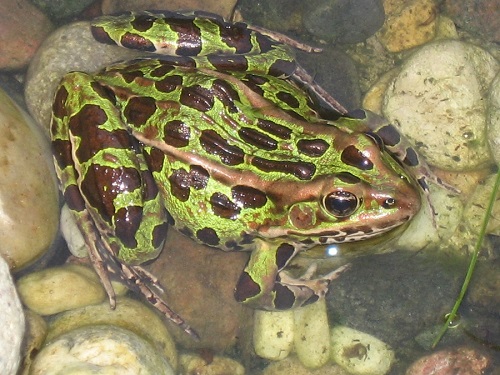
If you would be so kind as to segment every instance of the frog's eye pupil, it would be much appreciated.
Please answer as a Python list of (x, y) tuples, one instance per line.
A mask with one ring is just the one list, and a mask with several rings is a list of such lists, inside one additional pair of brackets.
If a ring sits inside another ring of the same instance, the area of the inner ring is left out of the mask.
[(324, 206), (326, 210), (336, 217), (341, 218), (347, 217), (354, 213), (359, 206), (359, 201), (357, 197), (352, 193), (347, 191), (337, 191), (327, 195), (324, 199)]
[(396, 204), (396, 200), (393, 198), (388, 198), (384, 201), (383, 206), (383, 207), (389, 209), (387, 208), (392, 208)]

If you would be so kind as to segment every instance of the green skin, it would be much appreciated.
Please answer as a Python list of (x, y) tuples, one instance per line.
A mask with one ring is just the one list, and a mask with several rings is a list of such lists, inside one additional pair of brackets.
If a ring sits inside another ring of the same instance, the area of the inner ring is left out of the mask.
[[(291, 277), (284, 270), (291, 259), (299, 252), (317, 245), (357, 241), (382, 234), (405, 223), (419, 210), (421, 192), (416, 181), (428, 174), (425, 167), (404, 168), (387, 149), (378, 145), (372, 134), (388, 128), (385, 120), (367, 111), (359, 118), (339, 117), (335, 122), (321, 119), (307, 93), (284, 74), (272, 72), (277, 61), (294, 62), (290, 47), (240, 25), (252, 48), (240, 54), (219, 36), (218, 21), (204, 17), (182, 18), (183, 25), (195, 25), (201, 34), (202, 48), (188, 60), (174, 61), (148, 59), (116, 64), (97, 74), (69, 73), (62, 80), (55, 98), (51, 130), (56, 168), (64, 196), (86, 240), (92, 261), (113, 303), (114, 297), (108, 274), (115, 273), (132, 289), (144, 295), (168, 317), (191, 334), (196, 335), (178, 315), (171, 311), (155, 290), (156, 282), (138, 264), (158, 256), (169, 225), (201, 243), (228, 251), (250, 250), (251, 256), (236, 288), (236, 300), (264, 309), (287, 309), (310, 303), (325, 295), (329, 284), (346, 266), (317, 279)], [(166, 20), (144, 13), (97, 19), (93, 24), (94, 36), (102, 38), (103, 34), (119, 45), (125, 36), (135, 32), (157, 52), (175, 56), (179, 38), (190, 36), (175, 17)], [(225, 70), (217, 69), (207, 56), (215, 52), (228, 55)], [(405, 159), (407, 146), (402, 142), (390, 147)], [(137, 31), (134, 22), (140, 18), (151, 26), (147, 31)], [(269, 50), (263, 50), (258, 43), (259, 38), (273, 44)], [(244, 59), (247, 64), (243, 72), (232, 56)]]

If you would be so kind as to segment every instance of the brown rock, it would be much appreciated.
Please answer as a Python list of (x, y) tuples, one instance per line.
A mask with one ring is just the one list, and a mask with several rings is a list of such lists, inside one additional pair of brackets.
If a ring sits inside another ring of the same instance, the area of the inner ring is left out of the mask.
[(226, 252), (200, 245), (171, 229), (162, 254), (154, 262), (147, 267), (148, 271), (158, 278), (165, 291), (166, 301), (171, 308), (183, 317), (185, 321), (195, 329), (201, 338), (200, 342), (195, 341), (181, 330), (177, 328), (171, 330), (177, 341), (190, 348), (207, 348), (217, 351), (225, 349), (235, 344), (238, 337), (244, 335), (247, 329), (252, 323), (252, 310), (235, 301), (233, 293), (235, 286), (248, 258), (248, 253)]
[(53, 27), (49, 19), (27, 0), (0, 0), (0, 44), (1, 48), (0, 61), (0, 69), (11, 70), (18, 70), (23, 68), (27, 65), (37, 49)]

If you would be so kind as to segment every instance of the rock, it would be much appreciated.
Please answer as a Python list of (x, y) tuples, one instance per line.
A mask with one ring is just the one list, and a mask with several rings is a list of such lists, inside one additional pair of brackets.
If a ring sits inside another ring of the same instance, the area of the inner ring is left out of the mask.
[(41, 349), (45, 341), (47, 334), (47, 324), (41, 316), (27, 309), (24, 313), (26, 320), (26, 332), (21, 353), (23, 359), (21, 367), (23, 375), (29, 374), (29, 370), (31, 367), (32, 362), (36, 355)]
[[(441, 322), (441, 318), (450, 307), (450, 302), (456, 299), (456, 290), (461, 286), (468, 259), (450, 259), (447, 255), (437, 256), (434, 250), (425, 251), (415, 252), (402, 250), (384, 254), (368, 255), (350, 260), (351, 268), (343, 273), (335, 282), (335, 287), (327, 295), (331, 323), (337, 322), (377, 337), (398, 350), (412, 344), (412, 339), (423, 330)], [(437, 289), (436, 285), (445, 286)]]
[(49, 34), (53, 27), (50, 21), (44, 14), (29, 1), (25, 0), (2, 0), (0, 3), (0, 44), (2, 47), (2, 52), (0, 55), (0, 70), (19, 70), (25, 68), (36, 51), (44, 39)]
[(141, 54), (117, 46), (107, 45), (98, 42), (91, 36), (89, 22), (79, 22), (66, 25), (58, 29), (47, 38), (34, 57), (31, 63), (26, 77), (25, 90), (26, 103), (31, 114), (35, 119), (40, 127), (48, 134), (48, 128), (50, 123), (52, 100), (57, 86), (63, 76), (70, 71), (79, 71), (94, 72), (114, 62), (129, 59)]
[(430, 354), (421, 358), (411, 365), (406, 372), (406, 375), (481, 375), (487, 373), (485, 372), (492, 364), (492, 360), (476, 349), (464, 347), (460, 347), (455, 349), (447, 349)]
[(255, 353), (259, 356), (271, 360), (280, 360), (286, 358), (290, 353), (293, 347), (295, 331), (294, 326), (294, 314), (292, 310), (282, 311), (270, 311), (256, 310), (254, 314), (254, 323), (253, 340)]
[(43, 0), (33, 0), (32, 2), (40, 9), (41, 9), (53, 19), (58, 20), (66, 19), (66, 20), (79, 14), (87, 7), (92, 4), (93, 0), (63, 0), (59, 1)]
[[(209, 1), (205, 0), (173, 0), (168, 2), (168, 11), (185, 10), (200, 10), (217, 14), (229, 19), (233, 13), (233, 9), (236, 3), (236, 0), (227, 0), (223, 1), (217, 0), (213, 0)], [(143, 0), (139, 1), (133, 0), (102, 0), (102, 10), (103, 14), (111, 14), (123, 11), (151, 9), (165, 9), (165, 2), (161, 0)]]
[[(93, 270), (87, 267), (76, 265), (64, 265), (66, 266), (48, 268), (40, 271), (31, 273), (23, 277), (18, 281), (17, 286), (23, 303), (36, 313), (43, 315), (51, 315), (64, 311), (99, 303), (106, 299), (106, 294), (100, 280)], [(114, 283), (115, 291), (119, 294), (124, 292), (124, 287), (120, 288), (118, 283)]]
[(128, 374), (173, 375), (174, 371), (165, 358), (159, 353), (157, 349), (144, 339), (130, 331), (114, 326), (99, 325), (79, 328), (66, 333), (47, 343), (34, 360), (30, 374), (35, 375), (65, 373), (92, 374), (96, 372), (112, 374)]
[(293, 356), (289, 356), (289, 357), (283, 360), (271, 363), (262, 371), (262, 375), (291, 375), (289, 374), (298, 375), (349, 375), (349, 373), (341, 367), (335, 364), (327, 364), (320, 369), (310, 369), (304, 366), (299, 359)]
[(49, 251), (56, 238), (58, 230), (59, 209), (57, 185), (48, 143), (43, 137), (30, 118), (14, 104), (4, 92), (0, 91), (0, 202), (0, 239), (1, 247), (0, 254), (7, 261), (14, 272), (19, 270), (33, 263)]
[(58, 337), (66, 333), (82, 327), (98, 325), (107, 325), (124, 329), (131, 331), (149, 341), (151, 345), (158, 349), (168, 361), (173, 369), (177, 368), (178, 360), (176, 346), (163, 321), (154, 311), (144, 304), (135, 300), (124, 297), (118, 297), (115, 310), (110, 309), (108, 300), (98, 305), (91, 305), (61, 313), (51, 319), (47, 337), (47, 341), (53, 341)]
[(304, 20), (305, 28), (318, 39), (341, 44), (352, 44), (362, 42), (375, 33), (384, 24), (384, 8), (381, 0), (358, 0), (354, 1), (350, 0), (321, 0), (311, 7), (305, 9)]
[(331, 329), (331, 355), (333, 360), (351, 374), (360, 375), (383, 375), (388, 373), (393, 364), (395, 357), (393, 350), (388, 345), (374, 337), (365, 333), (343, 326), (337, 326)]
[(499, 9), (498, 0), (445, 0), (443, 3), (443, 12), (453, 19), (459, 27), (472, 33), (477, 33), (487, 40), (498, 43), (500, 40), (500, 21), (498, 15)]
[(191, 354), (185, 354), (180, 356), (180, 366), (183, 374), (210, 375), (223, 375), (227, 374), (236, 375), (245, 375), (245, 369), (241, 364), (234, 360), (227, 357), (215, 356), (208, 361), (207, 361), (199, 356)]
[(294, 315), (294, 348), (297, 356), (304, 366), (311, 368), (319, 368), (326, 364), (329, 360), (330, 344), (329, 326), (325, 299), (321, 299), (316, 302), (293, 311)]
[(498, 62), (486, 51), (474, 45), (457, 41), (446, 40), (428, 44), (420, 49), (404, 62), (400, 72), (391, 84), (386, 92), (383, 109), (384, 115), (401, 130), (413, 144), (420, 144), (418, 150), (431, 165), (456, 171), (468, 170), (479, 166), (488, 161), (490, 155), (486, 138), (486, 112), (485, 99), (491, 82), (499, 66)]
[(197, 244), (193, 241), (174, 230), (170, 230), (163, 251), (155, 261), (145, 267), (149, 272), (157, 277), (165, 292), (165, 300), (171, 308), (179, 314), (190, 325), (195, 329), (201, 338), (198, 343), (174, 325), (168, 324), (177, 341), (187, 348), (204, 348), (220, 351), (228, 348), (234, 345), (238, 337), (242, 337), (251, 328), (253, 310), (237, 302), (234, 297), (234, 289), (247, 260), (249, 255), (245, 252), (225, 252)]
[(12, 279), (10, 274), (9, 267), (5, 261), (0, 255), (0, 311), (2, 311), (2, 315), (0, 333), (0, 353), (2, 353), (0, 357), (0, 373), (7, 375), (15, 375), (19, 366), (20, 360), (20, 350), (23, 339), (25, 328), (25, 322), (23, 310), (20, 302)]
[(488, 99), (487, 118), (487, 124), (488, 140), (490, 144), (490, 148), (494, 159), (497, 165), (500, 165), (500, 73), (498, 73), (492, 83), (491, 88)]
[(412, 48), (423, 44), (433, 39), (436, 32), (437, 16), (437, 3), (433, 0), (404, 0), (402, 1), (384, 0), (384, 8), (387, 15), (386, 20), (382, 28), (377, 34), (380, 41), (390, 52), (398, 52)]

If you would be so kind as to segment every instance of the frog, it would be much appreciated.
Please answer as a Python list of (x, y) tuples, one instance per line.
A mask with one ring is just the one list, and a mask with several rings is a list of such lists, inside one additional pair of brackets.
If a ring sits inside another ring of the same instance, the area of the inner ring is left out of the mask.
[(98, 17), (91, 22), (91, 31), (97, 41), (145, 52), (144, 57), (112, 64), (95, 73), (71, 72), (63, 77), (56, 91), (50, 128), (55, 167), (63, 196), (84, 238), (91, 261), (108, 295), (112, 308), (117, 303), (111, 280), (117, 277), (195, 339), (197, 332), (164, 301), (158, 280), (140, 265), (156, 258), (162, 249), (168, 230), (172, 228), (202, 244), (225, 251), (247, 251), (251, 255), (235, 287), (234, 296), (237, 301), (254, 308), (269, 310), (286, 310), (310, 304), (325, 296), (332, 281), (349, 268), (348, 263), (324, 275), (316, 276), (314, 265), (300, 277), (293, 277), (286, 268), (296, 255), (316, 246), (361, 241), (390, 232), (410, 221), (420, 209), (422, 196), (428, 189), (428, 179), (437, 181), (418, 154), (386, 119), (366, 110), (348, 111), (314, 81), (296, 61), (294, 49), (314, 50), (283, 35), (241, 22), (229, 22), (216, 15), (198, 12), (130, 12), (119, 15)]

